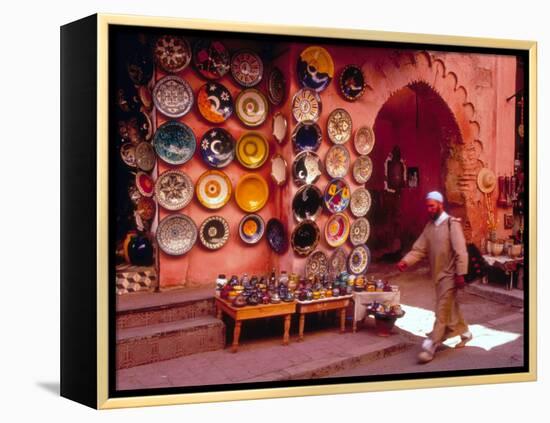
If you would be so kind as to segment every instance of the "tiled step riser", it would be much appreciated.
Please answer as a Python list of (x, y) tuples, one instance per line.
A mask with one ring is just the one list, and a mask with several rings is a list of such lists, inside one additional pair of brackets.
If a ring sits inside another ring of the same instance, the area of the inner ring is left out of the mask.
[(192, 319), (200, 317), (215, 315), (215, 304), (212, 298), (192, 302), (162, 307), (144, 311), (133, 311), (118, 313), (116, 319), (116, 329), (122, 329), (147, 326), (187, 319)]
[(197, 353), (223, 349), (225, 345), (225, 326), (220, 320), (219, 323), (214, 323), (209, 325), (166, 333), (157, 334), (152, 336), (121, 341), (117, 343), (116, 364), (116, 369), (122, 369), (180, 357)]

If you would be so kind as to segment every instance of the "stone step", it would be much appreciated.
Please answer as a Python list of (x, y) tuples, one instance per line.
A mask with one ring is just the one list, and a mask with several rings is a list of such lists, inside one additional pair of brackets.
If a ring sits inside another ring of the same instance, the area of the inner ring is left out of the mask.
[(225, 323), (211, 316), (204, 316), (199, 318), (180, 320), (146, 326), (118, 329), (116, 335), (117, 340), (116, 357), (116, 369), (122, 369), (172, 359), (197, 353), (223, 349), (225, 345)]
[(209, 289), (176, 290), (161, 292), (136, 293), (131, 295), (117, 296), (116, 330), (140, 327), (144, 327), (166, 323), (215, 315), (214, 291)]
[(510, 305), (514, 307), (522, 308), (524, 305), (524, 290), (514, 289), (508, 290), (502, 287), (489, 284), (484, 284), (479, 281), (476, 281), (466, 286), (466, 292), (485, 298), (498, 303)]

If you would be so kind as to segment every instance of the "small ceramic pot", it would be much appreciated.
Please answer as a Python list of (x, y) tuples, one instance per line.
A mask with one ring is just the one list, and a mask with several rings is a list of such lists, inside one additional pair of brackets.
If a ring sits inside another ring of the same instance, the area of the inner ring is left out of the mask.
[(499, 242), (495, 243), (493, 243), (492, 248), (492, 255), (495, 256), (499, 256), (503, 253), (504, 249), (504, 244)]

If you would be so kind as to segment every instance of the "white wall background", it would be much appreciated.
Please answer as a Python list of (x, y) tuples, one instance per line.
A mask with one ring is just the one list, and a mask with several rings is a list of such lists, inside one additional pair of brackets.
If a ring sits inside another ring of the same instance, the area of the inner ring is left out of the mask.
[(532, 0), (489, 2), (463, 0), (454, 2), (395, 0), (390, 2), (344, 1), (323, 2), (282, 0), (269, 2), (232, 0), (187, 1), (145, 0), (120, 1), (44, 2), (19, 1), (3, 3), (1, 15), (0, 119), (0, 215), (3, 228), (0, 238), (0, 314), (1, 329), (0, 348), (0, 420), (7, 422), (39, 419), (86, 422), (99, 420), (166, 421), (223, 421), (238, 419), (242, 421), (333, 421), (345, 419), (384, 422), (435, 421), (462, 422), (466, 420), (499, 422), (525, 421), (548, 409), (543, 392), (549, 390), (548, 349), (548, 270), (541, 259), (548, 255), (548, 225), (543, 218), (549, 211), (543, 188), (548, 181), (550, 168), (539, 166), (539, 382), (531, 383), (392, 392), (134, 409), (96, 412), (59, 397), (54, 393), (59, 379), (59, 25), (96, 12), (104, 12), (318, 26), (535, 40), (539, 41), (539, 164), (548, 158), (549, 96), (546, 76), (550, 74), (549, 56), (550, 32), (544, 3)]

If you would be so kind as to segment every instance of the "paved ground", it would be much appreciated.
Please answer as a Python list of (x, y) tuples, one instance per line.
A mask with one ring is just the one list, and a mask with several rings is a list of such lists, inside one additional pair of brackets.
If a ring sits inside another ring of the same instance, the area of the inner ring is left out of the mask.
[(432, 328), (434, 295), (427, 268), (421, 268), (401, 274), (391, 265), (377, 265), (371, 269), (374, 276), (382, 275), (401, 288), (401, 300), (407, 315), (398, 321), (398, 327), (393, 335), (387, 338), (378, 337), (370, 327), (371, 322), (354, 334), (350, 332), (350, 325), (346, 334), (339, 334), (336, 320), (315, 318), (306, 323), (306, 336), (304, 342), (297, 342), (295, 320), (291, 332), (291, 343), (287, 346), (281, 346), (282, 322), (275, 318), (267, 322), (262, 321), (252, 322), (248, 330), (243, 330), (239, 352), (233, 355), (228, 349), (204, 353), (117, 371), (118, 389), (132, 389), (179, 386), (208, 385), (271, 380), (306, 379), (324, 377), (427, 372), (443, 370), (461, 370), (520, 366), (523, 362), (523, 310), (517, 307), (492, 301), (465, 291), (460, 293), (461, 308), (475, 338), (465, 349), (455, 350), (451, 347), (456, 340), (450, 340), (431, 363), (424, 365), (415, 364), (418, 349), (425, 335)]

